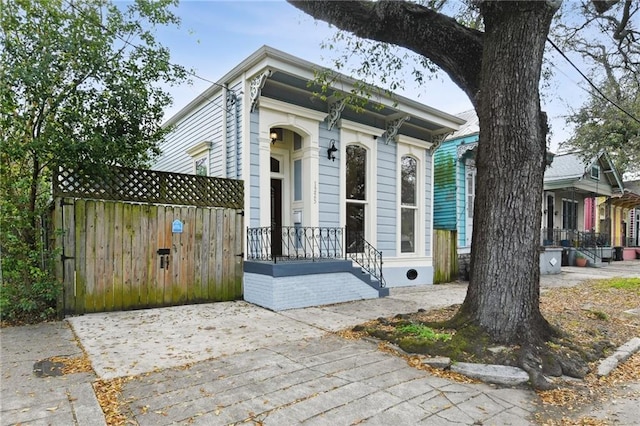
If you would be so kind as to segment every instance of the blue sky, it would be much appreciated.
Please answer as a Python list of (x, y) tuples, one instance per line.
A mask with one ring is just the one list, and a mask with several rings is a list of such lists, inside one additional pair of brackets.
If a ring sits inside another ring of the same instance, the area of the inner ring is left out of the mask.
[[(321, 48), (321, 44), (335, 33), (326, 23), (316, 21), (282, 0), (246, 0), (224, 1), (214, 0), (202, 1), (182, 0), (176, 12), (182, 21), (181, 28), (160, 28), (157, 33), (158, 39), (171, 50), (172, 61), (192, 69), (199, 75), (212, 81), (216, 81), (247, 57), (263, 45), (268, 45), (322, 66), (331, 67), (332, 52)], [(556, 151), (559, 143), (571, 136), (563, 118), (569, 106), (576, 108), (584, 101), (586, 93), (579, 87), (580, 77), (567, 63), (555, 58), (555, 76), (546, 92), (543, 108), (549, 115), (551, 126), (551, 150)], [(409, 83), (400, 94), (452, 114), (456, 114), (471, 108), (471, 104), (464, 93), (451, 82), (446, 75), (442, 75), (419, 86)], [(192, 84), (169, 89), (174, 98), (174, 105), (166, 111), (165, 117), (169, 118), (208, 87), (210, 83), (194, 78)]]

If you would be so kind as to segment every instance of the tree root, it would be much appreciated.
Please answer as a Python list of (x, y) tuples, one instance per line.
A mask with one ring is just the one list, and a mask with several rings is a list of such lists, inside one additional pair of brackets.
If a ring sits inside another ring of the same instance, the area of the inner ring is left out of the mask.
[(546, 346), (530, 346), (522, 347), (519, 355), (518, 362), (520, 366), (529, 374), (531, 386), (537, 390), (550, 390), (557, 387), (554, 383), (546, 377), (553, 376), (558, 377), (563, 375), (575, 378), (582, 379), (588, 374), (589, 370), (588, 363), (579, 352), (563, 347), (556, 350), (551, 349)]

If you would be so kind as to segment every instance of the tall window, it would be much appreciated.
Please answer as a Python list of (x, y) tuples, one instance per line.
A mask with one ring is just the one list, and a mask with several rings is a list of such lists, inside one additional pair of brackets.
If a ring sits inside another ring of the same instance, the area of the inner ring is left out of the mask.
[(417, 160), (409, 156), (403, 156), (401, 159), (401, 253), (411, 253), (415, 252), (416, 239), (415, 239), (417, 203)]
[(345, 184), (346, 192), (346, 215), (347, 237), (347, 252), (359, 252), (363, 250), (362, 241), (365, 235), (366, 189), (366, 170), (367, 152), (365, 148), (355, 145), (348, 145), (346, 149), (346, 180)]
[(563, 199), (563, 215), (562, 217), (563, 229), (577, 230), (577, 214), (578, 202), (571, 200)]

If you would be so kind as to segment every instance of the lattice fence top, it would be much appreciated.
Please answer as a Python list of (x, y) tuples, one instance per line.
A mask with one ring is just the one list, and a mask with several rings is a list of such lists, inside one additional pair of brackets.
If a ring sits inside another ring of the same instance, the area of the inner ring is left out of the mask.
[(240, 209), (244, 208), (243, 181), (202, 176), (118, 167), (110, 167), (110, 173), (95, 175), (69, 169), (60, 169), (53, 180), (54, 196), (57, 196), (151, 203), (201, 206), (206, 207), (223, 207)]

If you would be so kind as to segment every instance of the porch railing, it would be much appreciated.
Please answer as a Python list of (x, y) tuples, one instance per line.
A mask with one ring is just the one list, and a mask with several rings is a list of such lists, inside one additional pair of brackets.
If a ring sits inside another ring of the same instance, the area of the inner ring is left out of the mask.
[(381, 287), (385, 287), (386, 283), (383, 276), (382, 269), (382, 252), (377, 249), (362, 237), (356, 244), (358, 250), (349, 251), (348, 256), (364, 270), (379, 281)]
[(382, 272), (382, 252), (378, 250), (360, 235), (352, 234), (347, 238), (345, 228), (285, 226), (281, 227), (269, 227), (247, 228), (247, 260), (272, 262), (317, 261), (332, 259), (348, 259), (352, 260), (373, 277), (379, 281), (381, 288), (386, 285)]
[(559, 229), (543, 228), (541, 236), (542, 245), (549, 246), (549, 245), (578, 248), (601, 247), (606, 247), (610, 246), (610, 239), (608, 234), (593, 232), (586, 232), (575, 230)]
[(269, 227), (247, 228), (247, 260), (271, 261), (275, 263), (279, 261), (335, 259), (345, 258), (343, 249), (344, 241), (344, 233), (342, 228), (299, 227), (282, 226), (284, 227)]
[(609, 234), (593, 232), (585, 232), (574, 230), (555, 229), (543, 228), (542, 235), (543, 245), (547, 246), (552, 245), (566, 247), (572, 247), (578, 249), (596, 262), (608, 256), (610, 249), (610, 239)]

